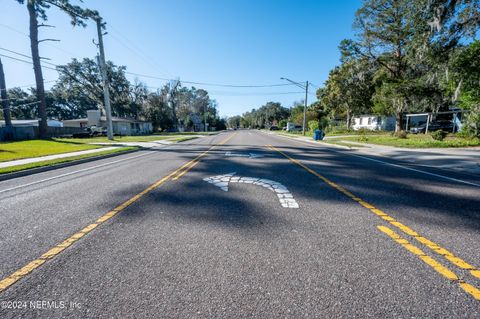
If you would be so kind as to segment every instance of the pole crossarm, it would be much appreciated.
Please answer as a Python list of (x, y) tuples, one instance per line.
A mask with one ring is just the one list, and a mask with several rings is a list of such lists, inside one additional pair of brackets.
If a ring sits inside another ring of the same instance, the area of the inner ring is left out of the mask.
[(287, 78), (282, 77), (279, 79), (285, 80), (292, 83), (293, 84), (305, 90), (306, 89), (306, 85), (303, 84), (298, 82), (293, 81)]
[(306, 123), (306, 114), (308, 95), (309, 81), (307, 80), (304, 86), (302, 83), (296, 82), (287, 78), (282, 77), (279, 79), (285, 80), (305, 90), (305, 96), (303, 114), (303, 118), (302, 133), (305, 137)]

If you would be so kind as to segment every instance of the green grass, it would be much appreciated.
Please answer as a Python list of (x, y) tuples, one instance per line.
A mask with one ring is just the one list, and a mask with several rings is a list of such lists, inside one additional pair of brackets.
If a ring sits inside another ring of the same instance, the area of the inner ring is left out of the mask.
[(60, 138), (55, 140), (58, 141), (72, 143), (84, 144), (89, 143), (111, 143), (134, 142), (149, 142), (163, 140), (174, 142), (177, 142), (190, 139), (197, 138), (198, 136), (204, 134), (180, 134), (176, 133), (174, 134), (168, 134), (162, 135), (158, 134), (141, 136), (115, 136), (113, 141), (109, 141), (107, 137), (80, 138)]
[(464, 138), (452, 136), (448, 136), (442, 141), (435, 140), (428, 134), (419, 134), (417, 135), (409, 134), (406, 139), (399, 138), (389, 135), (364, 136), (346, 137), (341, 139), (347, 141), (351, 141), (390, 146), (409, 148), (437, 148), (460, 147), (465, 147), (480, 146), (480, 138)]
[(110, 154), (118, 153), (122, 153), (133, 150), (137, 149), (137, 147), (122, 147), (116, 149), (103, 151), (101, 152), (90, 154), (86, 154), (78, 156), (74, 156), (66, 158), (52, 160), (32, 163), (27, 164), (8, 167), (4, 168), (0, 168), (0, 174), (4, 174), (16, 172), (34, 168), (42, 167), (47, 166), (74, 161), (87, 158), (97, 157)]
[(170, 139), (168, 141), (176, 143), (185, 141), (195, 139), (199, 137), (195, 136), (181, 136), (183, 137), (178, 137)]
[(196, 138), (204, 134), (200, 132), (187, 132), (185, 133), (180, 133), (160, 135), (130, 136), (115, 137), (113, 141), (109, 141), (106, 137), (84, 138), (57, 138), (49, 140), (34, 140), (0, 143), (0, 162), (45, 156), (50, 155), (66, 153), (100, 148), (103, 146), (97, 145), (93, 145), (90, 143), (107, 143), (114, 142), (118, 143), (127, 142), (148, 142), (162, 140), (167, 140), (174, 143)]
[(365, 130), (357, 131), (352, 130), (348, 131), (336, 131), (328, 132), (327, 131), (326, 136), (337, 136), (362, 135), (360, 136), (366, 135), (370, 136), (371, 135), (382, 135), (389, 134), (388, 132), (384, 131), (379, 131)]
[[(443, 141), (438, 141), (433, 139), (430, 134), (424, 135), (426, 134), (408, 134), (406, 139), (397, 138), (388, 133), (380, 131), (367, 131), (363, 133), (356, 131), (350, 131), (352, 132), (337, 134), (346, 136), (338, 139), (330, 139), (324, 140), (324, 142), (352, 147), (362, 147), (362, 145), (357, 145), (352, 143), (348, 143), (348, 141), (397, 147), (408, 148), (442, 148), (467, 147), (480, 146), (480, 138), (466, 138), (450, 135), (446, 137)], [(270, 131), (276, 134), (294, 137), (298, 137), (302, 136), (302, 132)], [(312, 137), (311, 132), (306, 132), (306, 136)], [(326, 137), (336, 136), (328, 133), (327, 132)], [(347, 136), (348, 135), (355, 135), (353, 136)]]
[(66, 142), (76, 144), (101, 143), (110, 143), (133, 142), (148, 142), (160, 140), (166, 140), (172, 138), (172, 136), (144, 135), (146, 136), (115, 136), (113, 141), (111, 141), (106, 137), (79, 138), (62, 138), (54, 139), (57, 141)]
[[(331, 137), (338, 136), (346, 136), (353, 135), (353, 136), (362, 135), (360, 136), (366, 135), (370, 136), (371, 135), (383, 135), (387, 133), (383, 131), (355, 131), (351, 130), (353, 131), (333, 132), (327, 132), (326, 131), (325, 136)], [(302, 132), (300, 131), (293, 132), (279, 131), (269, 131), (276, 134), (288, 136), (293, 137), (298, 137), (302, 136)], [(310, 131), (305, 131), (305, 136), (312, 137), (314, 132)]]
[(154, 135), (167, 135), (165, 136), (172, 135), (214, 135), (220, 133), (218, 132), (157, 132), (159, 133), (154, 133)]
[(36, 157), (64, 153), (79, 151), (98, 148), (101, 147), (95, 145), (77, 144), (67, 143), (57, 140), (30, 140), (26, 141), (0, 143), (0, 162)]
[(360, 145), (351, 143), (345, 141), (329, 140), (323, 140), (322, 142), (329, 144), (333, 144), (338, 145), (350, 147), (357, 147), (364, 148), (368, 146), (364, 145)]

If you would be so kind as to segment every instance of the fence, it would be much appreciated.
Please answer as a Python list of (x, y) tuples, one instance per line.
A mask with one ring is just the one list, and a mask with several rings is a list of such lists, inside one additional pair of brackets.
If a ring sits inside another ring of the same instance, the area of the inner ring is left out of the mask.
[[(23, 140), (34, 139), (39, 137), (39, 128), (35, 126), (18, 126), (10, 128), (4, 127), (0, 127), (0, 141), (17, 140)], [(47, 132), (47, 137), (50, 138), (55, 137), (70, 136), (75, 133), (83, 132), (83, 128), (69, 127), (48, 127)]]

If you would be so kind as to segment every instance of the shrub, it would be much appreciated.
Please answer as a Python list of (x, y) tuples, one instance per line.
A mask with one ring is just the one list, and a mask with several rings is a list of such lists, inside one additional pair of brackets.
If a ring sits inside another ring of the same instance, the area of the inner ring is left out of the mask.
[(396, 133), (395, 131), (394, 136), (398, 138), (405, 139), (407, 138), (407, 132), (403, 130), (397, 132)]
[(359, 136), (358, 141), (363, 142), (368, 142), (368, 136), (367, 136), (364, 134), (363, 134)]
[(357, 134), (364, 135), (371, 132), (372, 131), (366, 128), (360, 128), (357, 132), (359, 133)]
[(442, 130), (438, 130), (431, 133), (431, 135), (434, 140), (443, 141), (445, 137), (446, 137), (448, 133)]
[(464, 125), (462, 129), (462, 130), (465, 135), (465, 136), (472, 137), (480, 137), (480, 105), (478, 105), (469, 110), (471, 111), (465, 115)]
[(318, 129), (319, 129), (319, 122), (316, 120), (310, 120), (312, 121), (308, 121), (308, 127), (310, 131), (314, 131)]

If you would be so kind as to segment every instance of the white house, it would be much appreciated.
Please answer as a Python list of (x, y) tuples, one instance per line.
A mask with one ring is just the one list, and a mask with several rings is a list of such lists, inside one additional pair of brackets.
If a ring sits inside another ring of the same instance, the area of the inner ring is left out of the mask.
[(393, 131), (395, 128), (395, 117), (391, 116), (364, 115), (363, 115), (353, 118), (353, 123), (352, 128), (355, 130), (366, 129), (374, 131), (375, 130)]
[[(151, 134), (153, 130), (152, 123), (150, 122), (136, 120), (130, 119), (113, 117), (112, 119), (113, 133), (120, 135), (136, 135)], [(101, 127), (107, 127), (106, 118), (102, 116), (99, 110), (87, 110), (87, 118), (68, 120), (64, 120), (63, 123), (64, 127), (75, 127), (84, 128), (92, 126)]]

